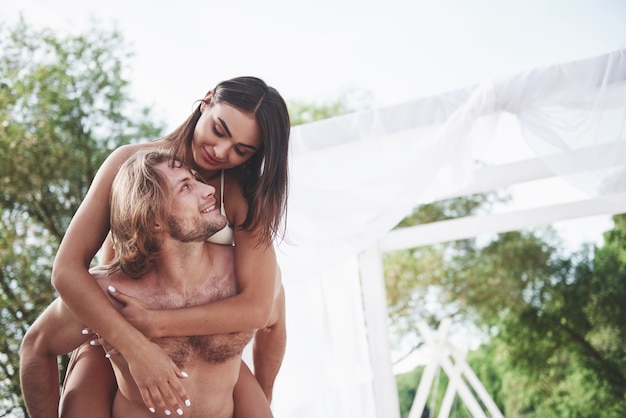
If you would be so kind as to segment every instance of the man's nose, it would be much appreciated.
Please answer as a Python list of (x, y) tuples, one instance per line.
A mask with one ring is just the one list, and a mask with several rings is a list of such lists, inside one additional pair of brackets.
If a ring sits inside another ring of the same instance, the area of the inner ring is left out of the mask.
[(214, 195), (216, 190), (214, 187), (208, 184), (202, 183), (202, 187), (203, 186), (201, 189), (202, 195), (204, 197), (210, 197)]

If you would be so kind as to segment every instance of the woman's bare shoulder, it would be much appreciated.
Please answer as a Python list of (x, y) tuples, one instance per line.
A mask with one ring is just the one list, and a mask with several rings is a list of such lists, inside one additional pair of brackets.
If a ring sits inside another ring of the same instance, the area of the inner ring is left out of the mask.
[(170, 146), (169, 143), (162, 140), (148, 142), (140, 143), (136, 143), (123, 145), (115, 149), (107, 158), (106, 163), (115, 166), (115, 171), (117, 171), (118, 167), (125, 161), (131, 157), (132, 155), (141, 150), (156, 148), (160, 147), (164, 148)]
[(241, 184), (239, 178), (238, 172), (235, 170), (226, 170), (224, 176), (224, 186), (225, 198), (230, 196), (236, 199), (239, 197), (243, 198), (243, 193)]
[(247, 214), (248, 208), (248, 203), (243, 195), (243, 191), (239, 179), (238, 175), (236, 170), (225, 170), (224, 187), (224, 201), (228, 219), (236, 225), (242, 223)]
[(123, 156), (127, 158), (138, 151), (147, 149), (160, 148), (158, 147), (165, 148), (171, 146), (169, 143), (163, 140), (158, 140), (156, 141), (127, 144), (121, 146), (114, 150), (111, 155)]

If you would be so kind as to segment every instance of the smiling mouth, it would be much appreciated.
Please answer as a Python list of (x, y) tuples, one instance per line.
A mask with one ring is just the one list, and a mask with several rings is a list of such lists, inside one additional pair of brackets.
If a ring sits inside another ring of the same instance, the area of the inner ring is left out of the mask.
[(206, 208), (201, 211), (201, 213), (210, 213), (212, 211), (216, 209), (216, 205), (214, 204)]
[(213, 156), (208, 150), (204, 149), (205, 156), (205, 160), (209, 163), (215, 165), (217, 164), (221, 164), (222, 162)]

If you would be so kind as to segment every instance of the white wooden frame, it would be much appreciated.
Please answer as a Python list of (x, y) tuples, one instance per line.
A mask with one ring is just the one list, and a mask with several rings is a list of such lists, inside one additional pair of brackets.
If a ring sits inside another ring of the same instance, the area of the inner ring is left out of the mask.
[[(623, 195), (584, 199), (565, 203), (503, 213), (462, 218), (394, 230), (385, 235), (377, 244), (359, 255), (365, 316), (367, 322), (369, 351), (372, 363), (373, 383), (377, 417), (394, 418), (400, 417), (397, 389), (391, 366), (387, 321), (388, 317), (382, 262), (382, 254), (386, 252), (469, 238), (486, 233), (499, 233), (547, 225), (559, 221), (593, 216), (626, 213), (626, 194)], [(530, 159), (522, 161), (477, 169), (472, 184), (464, 190), (452, 196), (439, 196), (438, 200), (494, 190), (527, 182), (551, 178), (555, 176), (548, 168), (550, 160)], [(574, 159), (581, 162), (581, 156), (589, 150), (578, 150), (549, 157), (554, 161), (560, 159)], [(590, 162), (586, 165), (578, 165), (577, 169), (582, 171), (594, 167)], [(626, 165), (626, 156), (621, 155), (616, 159)]]

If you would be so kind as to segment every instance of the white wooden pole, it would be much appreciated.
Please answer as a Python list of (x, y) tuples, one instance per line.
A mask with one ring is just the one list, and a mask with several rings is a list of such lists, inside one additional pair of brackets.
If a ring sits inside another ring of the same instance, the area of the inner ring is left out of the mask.
[[(417, 327), (420, 333), (424, 338), (426, 345), (431, 351), (430, 360), (425, 369), (419, 384), (415, 398), (409, 414), (409, 418), (419, 418), (422, 414), (426, 404), (427, 397), (432, 387), (434, 377), (437, 370), (441, 367), (449, 378), (449, 383), (444, 396), (438, 416), (442, 418), (449, 416), (455, 395), (458, 394), (461, 399), (472, 415), (477, 418), (487, 418), (482, 405), (477, 401), (474, 392), (483, 403), (493, 418), (503, 418), (503, 415), (469, 366), (465, 358), (448, 340), (448, 332), (451, 325), (451, 318), (445, 318), (434, 333), (425, 322), (418, 322)], [(470, 387), (475, 391), (470, 391)]]
[[(446, 418), (450, 416), (451, 411), (454, 399), (457, 393), (456, 380), (449, 379), (448, 385), (444, 396), (438, 417), (441, 418)], [(459, 375), (462, 373), (459, 369), (459, 364), (455, 362), (454, 367), (456, 371)]]
[(480, 381), (464, 358), (461, 358), (458, 353), (454, 353), (455, 360), (460, 367), (466, 379), (477, 394), (493, 418), (505, 418)]
[(451, 382), (453, 382), (461, 399), (474, 418), (487, 418), (487, 417), (483, 409), (478, 402), (471, 391), (468, 387), (457, 369), (452, 364), (449, 357), (444, 357), (441, 363), (441, 366), (448, 376)]
[[(434, 360), (427, 364), (422, 375), (416, 394), (409, 413), (408, 418), (419, 418), (421, 417), (427, 402), (428, 395), (432, 387), (433, 381), (437, 371), (440, 368), (438, 359)], [(433, 352), (434, 357), (438, 355)]]
[(392, 368), (389, 343), (388, 322), (388, 314), (382, 256), (377, 246), (373, 246), (359, 255), (359, 263), (363, 301), (368, 337), (369, 354), (372, 365), (372, 372), (376, 411), (376, 416), (382, 418), (400, 418), (400, 409), (396, 383)]

